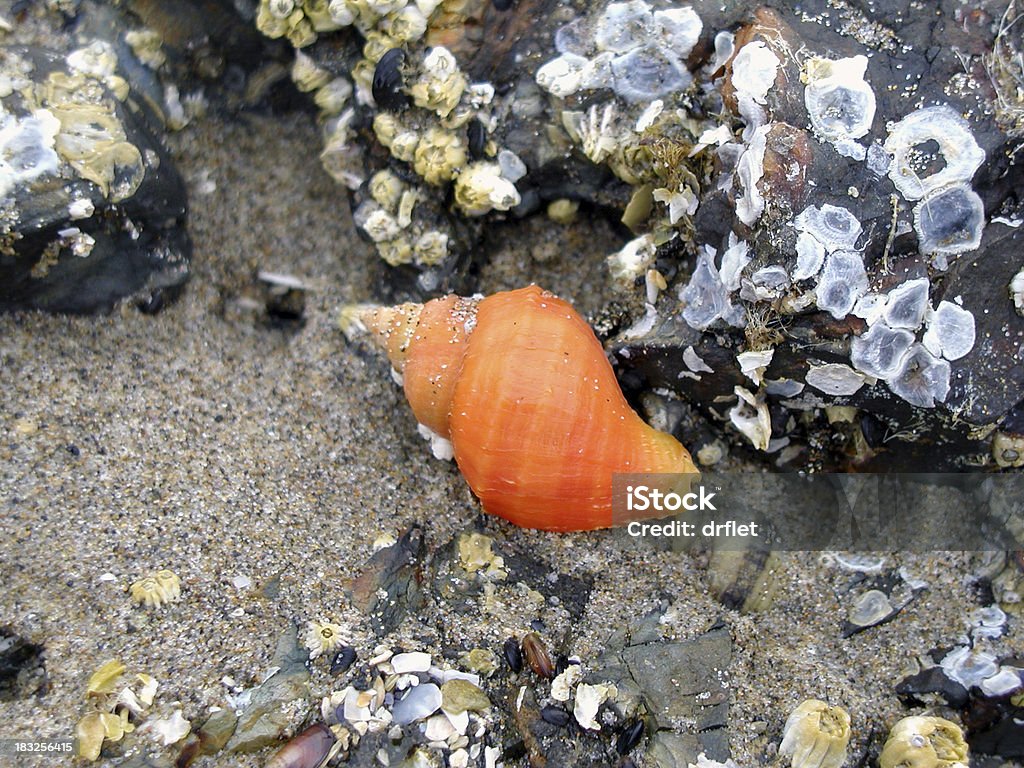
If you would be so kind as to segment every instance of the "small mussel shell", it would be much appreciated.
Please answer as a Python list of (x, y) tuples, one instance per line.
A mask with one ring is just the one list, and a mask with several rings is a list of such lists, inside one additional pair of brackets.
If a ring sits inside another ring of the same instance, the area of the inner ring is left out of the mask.
[(333, 734), (327, 726), (322, 723), (317, 723), (305, 730), (282, 747), (271, 759), (267, 764), (267, 768), (315, 768), (327, 757), (336, 740)]
[(522, 640), (522, 649), (524, 658), (534, 673), (543, 678), (550, 679), (555, 676), (555, 669), (545, 646), (537, 634), (532, 632), (525, 635)]
[(643, 735), (645, 728), (643, 720), (637, 720), (627, 724), (617, 737), (615, 744), (616, 752), (620, 755), (626, 755), (638, 745)]
[(503, 645), (503, 656), (512, 672), (517, 674), (522, 670), (523, 658), (519, 642), (514, 638), (508, 638)]
[(387, 51), (378, 62), (373, 75), (371, 89), (374, 100), (381, 109), (389, 111), (398, 111), (407, 105), (408, 99), (402, 89), (404, 85), (401, 68), (405, 60), (405, 52), (399, 48), (394, 48)]
[(541, 709), (540, 714), (541, 718), (546, 722), (557, 727), (564, 727), (569, 724), (571, 717), (569, 713), (563, 708), (553, 705), (547, 705)]
[(335, 675), (342, 674), (348, 670), (356, 660), (357, 657), (355, 649), (350, 646), (342, 646), (332, 658), (330, 666), (330, 674)]
[(468, 149), (473, 160), (483, 160), (486, 156), (486, 146), (488, 138), (487, 129), (479, 119), (475, 118), (469, 122), (467, 127)]
[(507, 11), (511, 9), (515, 4), (515, 0), (492, 0), (492, 4), (496, 10), (501, 11)]

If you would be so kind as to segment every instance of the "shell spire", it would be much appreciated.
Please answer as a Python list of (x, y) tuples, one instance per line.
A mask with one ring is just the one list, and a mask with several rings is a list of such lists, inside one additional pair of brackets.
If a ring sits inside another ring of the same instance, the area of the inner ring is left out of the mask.
[(455, 461), (485, 510), (524, 527), (563, 531), (603, 528), (614, 524), (612, 512), (612, 476), (617, 473), (697, 473), (688, 452), (676, 439), (647, 425), (626, 402), (602, 346), (585, 320), (566, 302), (534, 285), (476, 300), (449, 296), (420, 305), (361, 309), (358, 317), (402, 375), (406, 396), (419, 423), (452, 442)]

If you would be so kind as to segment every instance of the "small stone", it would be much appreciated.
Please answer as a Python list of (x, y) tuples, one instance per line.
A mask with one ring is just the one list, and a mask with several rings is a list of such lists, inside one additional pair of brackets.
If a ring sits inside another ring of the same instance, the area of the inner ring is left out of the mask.
[(213, 711), (209, 716), (206, 721), (200, 728), (198, 733), (203, 754), (210, 755), (222, 750), (230, 739), (236, 728), (238, 719), (233, 710), (226, 708)]
[(422, 652), (399, 653), (390, 659), (395, 674), (402, 674), (416, 672), (427, 672), (431, 666), (431, 657), (429, 653)]
[(491, 706), (489, 699), (485, 693), (478, 687), (467, 681), (459, 679), (454, 679), (447, 682), (441, 687), (442, 707), (446, 712), (457, 714), (467, 711), (483, 711)]
[(497, 659), (495, 655), (491, 650), (482, 648), (474, 648), (467, 653), (460, 657), (460, 661), (463, 665), (485, 677), (492, 675), (497, 669)]

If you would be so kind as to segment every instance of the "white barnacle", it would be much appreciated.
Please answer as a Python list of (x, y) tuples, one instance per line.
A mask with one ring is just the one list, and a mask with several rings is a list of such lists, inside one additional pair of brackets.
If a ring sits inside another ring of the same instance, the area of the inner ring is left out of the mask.
[(935, 357), (921, 344), (914, 344), (903, 358), (899, 371), (892, 377), (885, 379), (890, 389), (897, 395), (914, 405), (926, 408), (933, 408), (936, 401), (943, 402), (948, 394), (950, 382), (950, 367), (948, 362)]
[(655, 259), (657, 248), (653, 234), (647, 233), (627, 242), (620, 250), (608, 256), (606, 260), (612, 280), (621, 287), (627, 289), (632, 287), (635, 280), (644, 275)]
[(392, 240), (398, 236), (402, 229), (394, 216), (383, 209), (373, 200), (369, 200), (362, 203), (355, 211), (353, 215), (353, 220), (357, 227), (363, 230), (372, 241), (376, 243)]
[(812, 205), (804, 209), (795, 219), (796, 228), (811, 235), (822, 244), (828, 253), (838, 250), (846, 250), (851, 251), (856, 249), (856, 242), (862, 231), (862, 224), (848, 209), (824, 203), (820, 208)]
[[(919, 250), (924, 254), (932, 254), (944, 257), (974, 250), (979, 247), (985, 223), (983, 204), (980, 197), (965, 183), (930, 191), (914, 208), (914, 224), (919, 240)], [(944, 258), (938, 266), (943, 269), (945, 262)]]
[(1018, 314), (1024, 317), (1024, 266), (1013, 276), (1008, 286), (1008, 289), (1010, 297)]
[(657, 33), (662, 39), (664, 44), (681, 58), (687, 58), (699, 40), (703, 25), (698, 13), (691, 7), (687, 6), (679, 8), (671, 8), (654, 12), (653, 17)]
[(866, 380), (865, 376), (844, 364), (831, 363), (820, 365), (811, 364), (805, 379), (807, 384), (827, 394), (838, 396), (847, 396), (855, 394), (864, 384)]
[(908, 330), (891, 328), (883, 322), (877, 322), (870, 326), (867, 332), (851, 341), (851, 361), (855, 368), (871, 376), (884, 379), (895, 375), (914, 340), (914, 335)]
[(745, 388), (736, 385), (734, 392), (740, 400), (729, 412), (730, 421), (743, 435), (747, 437), (755, 448), (762, 451), (767, 450), (771, 437), (771, 420), (767, 404)]
[(60, 166), (60, 159), (54, 148), (56, 136), (61, 130), (61, 123), (53, 113), (45, 109), (35, 110), (31, 116), (18, 120), (0, 109), (0, 199), (8, 196), (20, 185), (42, 176), (56, 173)]
[(884, 315), (885, 321), (891, 328), (906, 328), (914, 331), (922, 325), (928, 305), (929, 289), (929, 280), (925, 278), (919, 278), (902, 283), (888, 293)]
[(368, 189), (371, 197), (383, 208), (392, 213), (396, 213), (403, 191), (407, 188), (399, 177), (387, 168), (374, 174), (369, 180)]
[(430, 266), (442, 263), (448, 257), (448, 248), (449, 234), (437, 231), (428, 231), (421, 235), (412, 246), (416, 262), (422, 265)]
[(467, 163), (467, 151), (461, 138), (455, 134), (437, 127), (431, 127), (422, 136), (418, 142), (413, 157), (413, 168), (428, 184), (439, 185), (450, 180)]
[(587, 113), (570, 111), (563, 112), (563, 125), (572, 139), (581, 145), (584, 154), (595, 164), (600, 164), (618, 149), (619, 141), (615, 126), (615, 103), (607, 103), (599, 114), (597, 103), (593, 105)]
[(671, 51), (655, 45), (647, 45), (616, 56), (610, 62), (614, 92), (625, 100), (633, 103), (649, 101), (664, 95), (685, 89), (692, 81), (692, 76), (678, 57)]
[(589, 62), (587, 58), (571, 53), (565, 53), (548, 62), (538, 69), (535, 78), (540, 87), (558, 97), (565, 98), (577, 92), (582, 86), (584, 70)]
[(783, 738), (779, 748), (779, 754), (790, 759), (791, 768), (840, 768), (845, 761), (851, 734), (849, 714), (841, 707), (829, 705), (823, 701), (812, 699), (800, 704), (788, 717), (783, 730)]
[(864, 78), (868, 62), (865, 56), (859, 55), (854, 57), (835, 60), (814, 57), (806, 63), (805, 74), (806, 87), (804, 95), (805, 103), (813, 128), (821, 136), (834, 145), (841, 154), (860, 160), (866, 156), (866, 149), (855, 141), (868, 133), (875, 116), (876, 100), (873, 90)]
[(310, 659), (314, 659), (331, 651), (345, 641), (343, 628), (336, 624), (324, 621), (309, 621), (303, 639), (303, 645), (310, 651)]
[(959, 359), (968, 354), (974, 346), (976, 333), (974, 314), (951, 302), (945, 300), (940, 302), (929, 322), (928, 328), (921, 342), (931, 353), (951, 361)]
[[(985, 154), (976, 141), (968, 123), (947, 104), (922, 108), (911, 113), (890, 127), (883, 149), (893, 158), (889, 170), (889, 176), (896, 188), (908, 200), (918, 200), (935, 191), (951, 185), (968, 183), (984, 160)], [(925, 149), (932, 141), (937, 146), (941, 161)], [(941, 167), (929, 173), (933, 164)]]
[(468, 83), (466, 77), (461, 71), (453, 54), (442, 46), (436, 46), (430, 50), (423, 62), (423, 71), (419, 79), (409, 89), (409, 93), (417, 106), (435, 111), (441, 117), (447, 117), (458, 103)]
[(500, 167), (497, 163), (477, 162), (469, 165), (457, 176), (454, 189), (455, 203), (469, 216), (483, 215), (492, 210), (509, 210), (520, 203), (521, 198), (513, 183), (502, 177)]
[(132, 599), (136, 602), (145, 606), (157, 608), (180, 599), (181, 595), (180, 579), (172, 570), (162, 569), (133, 583), (129, 589)]
[(642, 0), (631, 0), (627, 2), (613, 2), (608, 4), (596, 21), (594, 37), (594, 42), (600, 50), (622, 53), (643, 45), (652, 37), (655, 27), (650, 5)]
[(833, 253), (827, 257), (815, 290), (816, 302), (819, 309), (830, 312), (834, 318), (840, 319), (846, 316), (854, 307), (857, 300), (867, 292), (868, 280), (862, 257), (859, 252), (841, 250)]

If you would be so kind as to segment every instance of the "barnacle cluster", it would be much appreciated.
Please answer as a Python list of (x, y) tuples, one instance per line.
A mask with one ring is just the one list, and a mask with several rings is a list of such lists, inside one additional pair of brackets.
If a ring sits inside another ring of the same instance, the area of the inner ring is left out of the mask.
[(542, 66), (536, 74), (538, 84), (553, 95), (564, 98), (583, 90), (609, 88), (628, 102), (645, 102), (684, 90), (693, 79), (684, 62), (698, 40), (703, 26), (698, 14), (690, 6), (655, 11), (643, 0), (609, 3), (592, 19), (579, 19), (557, 30), (555, 43), (560, 55)]
[(157, 608), (180, 599), (181, 595), (180, 579), (172, 570), (162, 569), (153, 574), (144, 577), (134, 582), (129, 589), (131, 598), (136, 602), (145, 606)]
[(968, 765), (968, 748), (960, 727), (948, 720), (937, 717), (914, 716), (902, 719), (893, 727), (879, 757), (879, 765), (883, 768), (899, 768), (903, 766), (917, 766), (921, 768), (952, 768)]
[[(919, 248), (922, 253), (933, 255), (936, 266), (945, 270), (948, 256), (976, 249), (980, 243), (981, 233), (985, 223), (981, 199), (970, 186), (971, 179), (984, 160), (985, 154), (976, 142), (967, 122), (948, 105), (938, 105), (917, 109), (892, 126), (883, 147), (892, 158), (888, 174), (898, 191), (909, 201), (919, 201), (914, 210), (914, 224), (919, 240)], [(938, 153), (932, 153), (925, 148), (934, 145)]]

